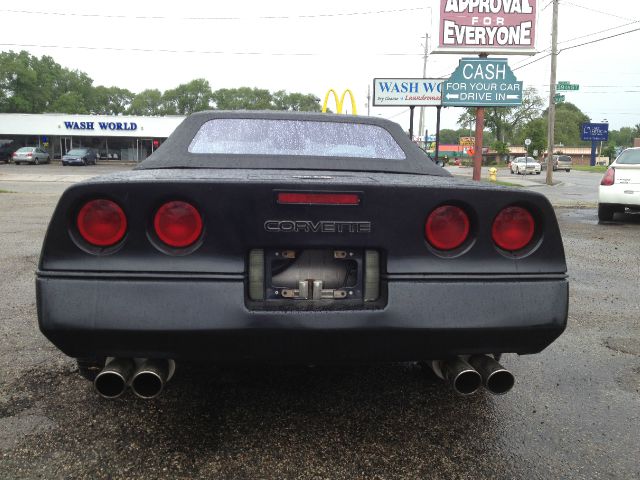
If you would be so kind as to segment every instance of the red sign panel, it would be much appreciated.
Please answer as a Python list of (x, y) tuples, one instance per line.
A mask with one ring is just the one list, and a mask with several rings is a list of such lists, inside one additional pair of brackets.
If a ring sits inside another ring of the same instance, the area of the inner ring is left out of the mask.
[(440, 17), (439, 47), (437, 52), (448, 53), (484, 53), (535, 54), (536, 4), (536, 0), (441, 0)]

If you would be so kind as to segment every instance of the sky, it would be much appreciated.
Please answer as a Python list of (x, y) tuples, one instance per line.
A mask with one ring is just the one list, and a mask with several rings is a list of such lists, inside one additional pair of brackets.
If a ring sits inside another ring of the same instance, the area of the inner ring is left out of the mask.
[[(348, 88), (353, 91), (359, 114), (367, 114), (367, 91), (375, 78), (417, 78), (422, 76), (425, 35), (429, 35), (429, 52), (437, 46), (439, 0), (353, 1), (326, 0), (322, 2), (272, 1), (205, 2), (189, 0), (173, 1), (122, 1), (96, 2), (69, 0), (25, 0), (0, 4), (3, 27), (0, 31), (0, 50), (27, 51), (36, 56), (48, 55), (67, 68), (85, 71), (97, 85), (118, 86), (136, 92), (151, 88), (166, 90), (196, 78), (206, 78), (214, 90), (244, 86), (313, 94), (323, 99), (330, 87), (340, 92)], [(597, 122), (607, 119), (611, 130), (640, 123), (640, 30), (575, 48), (568, 47), (640, 28), (640, 1), (559, 0), (559, 48), (557, 80), (580, 84), (580, 91), (566, 93), (566, 98)], [(507, 56), (518, 79), (535, 88), (548, 104), (550, 68), (550, 56), (544, 57), (551, 45), (552, 6), (549, 0), (539, 0), (536, 46), (538, 56)], [(427, 59), (427, 78), (448, 77), (458, 64), (461, 54), (430, 54)], [(409, 113), (407, 108), (370, 106), (370, 115), (390, 118), (408, 129)], [(443, 108), (441, 128), (456, 128), (462, 108)], [(426, 108), (425, 127), (435, 133), (436, 108)], [(332, 99), (328, 107), (336, 110)], [(418, 126), (418, 109), (414, 123)]]

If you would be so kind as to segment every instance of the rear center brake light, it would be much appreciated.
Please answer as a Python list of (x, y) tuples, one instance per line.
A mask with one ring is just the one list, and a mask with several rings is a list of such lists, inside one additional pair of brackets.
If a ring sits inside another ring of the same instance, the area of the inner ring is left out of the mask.
[(506, 208), (499, 212), (494, 221), (492, 227), (492, 237), (496, 245), (504, 250), (513, 252), (522, 249), (528, 245), (533, 238), (535, 230), (535, 222), (530, 212), (524, 208), (515, 206), (511, 206)]
[(183, 201), (170, 201), (161, 206), (156, 213), (154, 219), (154, 225), (155, 231), (159, 239), (167, 245), (176, 248), (185, 248), (195, 243), (201, 235), (203, 227), (202, 217), (196, 208), (192, 205)]
[(105, 199), (96, 199), (88, 202), (81, 208), (78, 214), (76, 222), (78, 230), (83, 239), (90, 244), (101, 247), (106, 247), (114, 245), (121, 241), (125, 234), (127, 227), (127, 219), (121, 207), (113, 201)]
[(450, 205), (444, 205), (437, 208), (430, 213), (425, 224), (425, 236), (427, 240), (434, 248), (445, 251), (456, 249), (463, 244), (469, 235), (470, 225), (469, 217), (463, 209), (459, 207)]
[(610, 167), (611, 168), (608, 168), (603, 177), (601, 181), (600, 185), (605, 186), (610, 186), (614, 184), (615, 182), (615, 169)]
[(293, 204), (316, 205), (360, 205), (360, 196), (356, 193), (319, 193), (297, 192), (278, 192), (277, 201), (280, 204)]

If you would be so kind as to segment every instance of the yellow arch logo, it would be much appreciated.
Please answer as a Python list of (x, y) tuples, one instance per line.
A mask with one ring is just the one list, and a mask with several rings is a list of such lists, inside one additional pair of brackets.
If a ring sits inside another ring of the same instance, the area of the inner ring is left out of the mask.
[(322, 113), (326, 113), (327, 109), (327, 104), (329, 99), (329, 95), (332, 93), (336, 104), (337, 114), (342, 114), (343, 106), (346, 94), (348, 93), (351, 101), (352, 112), (353, 116), (357, 114), (355, 101), (354, 96), (351, 90), (347, 89), (343, 92), (341, 97), (339, 99), (338, 95), (334, 89), (330, 89), (327, 93), (325, 97), (322, 109)]

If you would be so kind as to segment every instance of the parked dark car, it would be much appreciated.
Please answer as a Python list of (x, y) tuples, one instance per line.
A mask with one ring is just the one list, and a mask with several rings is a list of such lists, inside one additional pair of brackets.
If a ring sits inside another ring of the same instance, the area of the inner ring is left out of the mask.
[(90, 148), (76, 148), (67, 152), (62, 158), (62, 166), (73, 165), (96, 165), (97, 161), (97, 152)]
[(156, 398), (172, 374), (175, 363), (196, 361), (208, 364), (419, 362), (449, 383), (459, 394), (472, 394), (483, 385), (491, 394), (506, 393), (514, 384), (514, 376), (498, 362), (502, 353), (535, 354), (550, 345), (566, 328), (568, 303), (568, 284), (563, 246), (555, 213), (548, 199), (538, 192), (458, 179), (428, 160), (397, 123), (375, 117), (287, 112), (213, 111), (189, 116), (157, 150), (133, 170), (102, 176), (72, 185), (60, 198), (46, 233), (36, 276), (38, 320), (41, 331), (66, 354), (77, 359), (80, 373), (93, 380), (98, 393), (112, 399), (130, 389), (141, 398)]
[(0, 144), (0, 162), (11, 163), (13, 153), (19, 148), (14, 142), (8, 141), (3, 142), (5, 143)]

